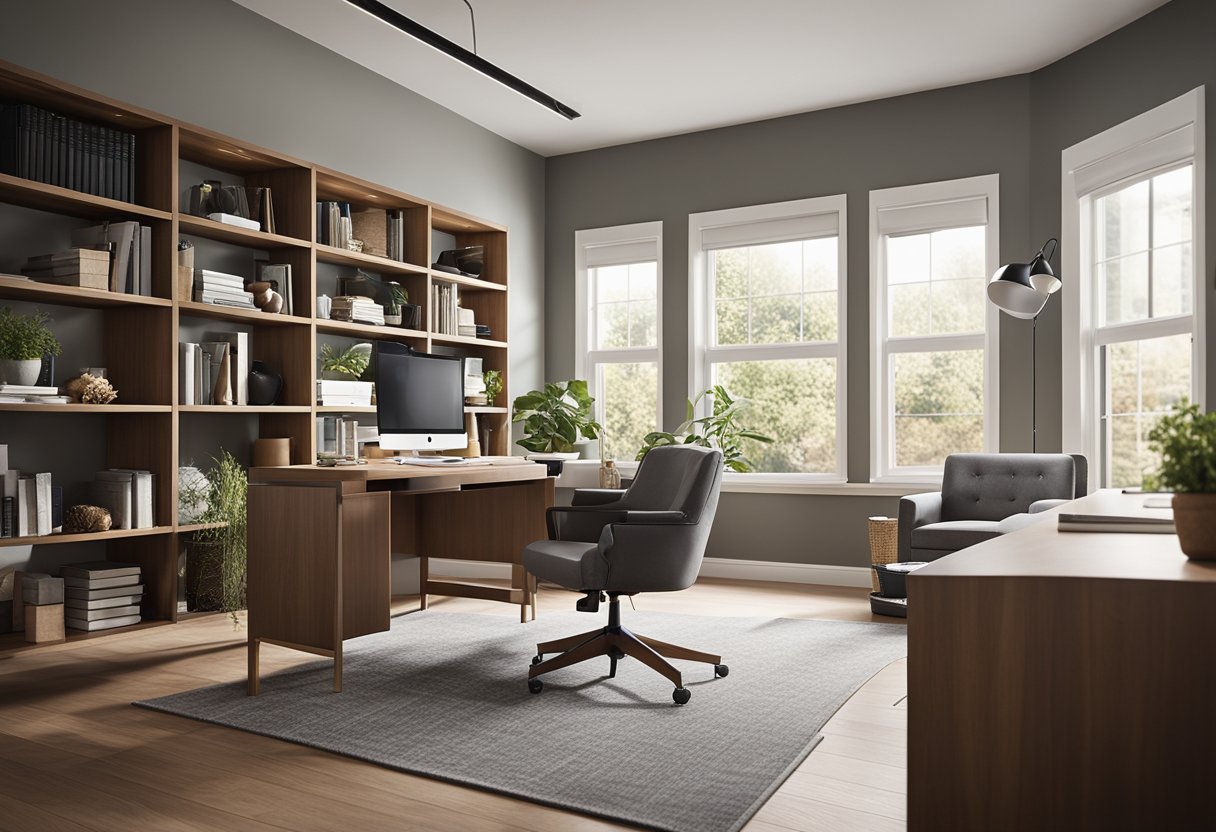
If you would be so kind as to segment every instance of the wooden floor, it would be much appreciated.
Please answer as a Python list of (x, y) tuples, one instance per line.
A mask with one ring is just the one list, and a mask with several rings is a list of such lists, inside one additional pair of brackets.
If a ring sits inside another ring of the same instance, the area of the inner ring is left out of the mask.
[[(0, 655), (0, 829), (13, 832), (277, 830), (363, 832), (387, 830), (541, 832), (632, 829), (498, 795), (401, 773), (297, 745), (130, 706), (131, 701), (245, 677), (244, 634), (225, 616), (218, 615), (108, 637)], [(745, 827), (745, 832), (905, 829), (906, 673), (903, 660), (881, 671), (844, 705), (823, 730), (826, 738)], [(638, 608), (695, 614), (894, 621), (870, 616), (865, 590), (706, 580), (683, 592), (638, 596)], [(516, 607), (475, 600), (431, 598), (434, 615), (452, 611), (518, 615)], [(272, 647), (262, 648), (263, 671), (269, 672), (313, 658)], [(542, 588), (539, 611), (573, 609), (574, 594)], [(417, 607), (416, 597), (395, 599), (399, 611)]]

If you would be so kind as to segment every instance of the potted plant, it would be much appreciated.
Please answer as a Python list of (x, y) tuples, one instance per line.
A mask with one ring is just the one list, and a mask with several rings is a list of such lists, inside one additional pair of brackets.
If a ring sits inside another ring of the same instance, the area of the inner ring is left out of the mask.
[[(740, 417), (750, 404), (747, 400), (734, 398), (722, 385), (714, 385), (687, 403), (687, 418), (674, 433), (659, 431), (648, 434), (636, 457), (639, 462), (655, 447), (680, 444), (693, 444), (720, 449), (723, 454), (725, 467), (731, 471), (745, 473), (754, 471), (754, 464), (743, 455), (743, 444), (745, 440), (767, 443), (773, 442), (772, 438), (744, 426), (740, 422)], [(708, 397), (712, 403), (711, 414), (695, 419), (697, 405)]]
[(246, 607), (246, 579), (247, 545), (246, 533), (248, 481), (246, 471), (230, 453), (222, 450), (220, 456), (216, 458), (206, 485), (206, 509), (199, 521), (207, 526), (195, 533), (187, 554), (187, 600), (198, 610), (221, 610), (230, 613), (234, 624), (239, 623), (236, 612)]
[(501, 371), (494, 369), (483, 371), (483, 381), (485, 385), (485, 393), (488, 405), (494, 406), (498, 396), (503, 388), (503, 381)]
[(515, 442), (530, 452), (529, 457), (541, 455), (551, 458), (574, 459), (580, 455), (575, 446), (581, 438), (592, 440), (598, 437), (603, 428), (592, 418), (594, 398), (589, 395), (586, 380), (576, 380), (548, 383), (540, 390), (534, 390), (514, 400), (512, 413), (512, 423), (523, 423), (525, 437)]
[(30, 315), (23, 315), (6, 306), (0, 313), (0, 383), (31, 386), (36, 384), (41, 370), (43, 357), (48, 354), (57, 356), (61, 354), (61, 346), (48, 326), (50, 319), (44, 312), (35, 312)]
[(1184, 400), (1174, 407), (1172, 412), (1161, 417), (1148, 434), (1150, 449), (1161, 457), (1155, 476), (1146, 477), (1145, 487), (1152, 490), (1166, 490), (1174, 492), (1172, 502), (1175, 525), (1182, 550), (1190, 558), (1216, 561), (1216, 412), (1203, 414), (1197, 404), (1191, 404)]
[(408, 291), (397, 282), (386, 282), (385, 287), (389, 297), (389, 301), (385, 313), (385, 324), (392, 326), (401, 326), (403, 306), (408, 302)]
[(321, 356), (321, 368), (323, 376), (328, 379), (350, 381), (358, 380), (369, 368), (371, 357), (371, 345), (367, 343), (359, 343), (340, 351), (336, 349), (330, 344), (323, 345)]

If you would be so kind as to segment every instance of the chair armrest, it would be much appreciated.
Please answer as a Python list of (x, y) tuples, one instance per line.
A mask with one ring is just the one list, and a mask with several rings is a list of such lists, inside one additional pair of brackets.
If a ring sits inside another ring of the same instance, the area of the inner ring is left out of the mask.
[(900, 500), (897, 532), (898, 542), (898, 561), (905, 562), (912, 560), (911, 551), (911, 533), (917, 527), (941, 521), (942, 497), (941, 492), (929, 492), (904, 496)]
[(686, 525), (690, 523), (686, 513), (679, 511), (626, 511), (624, 522), (631, 525)]
[(1072, 501), (1067, 499), (1043, 499), (1031, 503), (1027, 513), (1034, 514), (1040, 513), (1065, 504)]
[(571, 505), (576, 506), (584, 506), (603, 505), (617, 501), (626, 493), (626, 489), (575, 489)]

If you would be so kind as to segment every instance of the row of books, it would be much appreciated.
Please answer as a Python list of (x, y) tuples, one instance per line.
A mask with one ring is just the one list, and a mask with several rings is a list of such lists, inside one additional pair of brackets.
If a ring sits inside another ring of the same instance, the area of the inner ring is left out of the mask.
[(50, 284), (100, 289), (141, 296), (151, 296), (153, 285), (151, 260), (152, 228), (133, 221), (120, 221), (75, 229), (71, 233), (71, 249), (30, 257), (22, 268), (23, 274), (36, 281)]
[(62, 116), (30, 104), (0, 103), (0, 173), (15, 176), (131, 203), (135, 198), (135, 134)]
[(351, 418), (339, 416), (325, 416), (316, 418), (316, 435), (318, 454), (335, 454), (341, 457), (359, 458), (358, 421)]
[(253, 292), (246, 291), (244, 277), (206, 269), (194, 269), (193, 299), (197, 302), (222, 306), (249, 309), (256, 309)]
[(438, 334), (460, 335), (459, 314), (459, 287), (455, 284), (443, 282), (436, 282), (431, 289), (432, 317), (432, 331)]
[(381, 209), (377, 208), (353, 209), (350, 203), (330, 201), (316, 202), (317, 235), (319, 243), (345, 249), (352, 238), (363, 243), (362, 252), (399, 261), (405, 261), (405, 212), (401, 209)]
[(155, 510), (156, 475), (146, 470), (115, 468), (96, 472), (92, 489), (94, 504), (111, 512), (111, 529), (139, 529), (155, 527)]
[(248, 405), (248, 381), (251, 364), (250, 334), (242, 332), (206, 333), (210, 340), (199, 343), (179, 343), (179, 402), (184, 405)]
[(110, 629), (139, 623), (141, 619), (140, 607), (143, 591), (141, 569), (139, 565), (104, 561), (64, 565), (59, 570), (64, 582), (65, 627), (86, 631)]
[(51, 404), (66, 404), (69, 400), (67, 396), (60, 395), (57, 387), (48, 385), (30, 385), (0, 384), (0, 403)]

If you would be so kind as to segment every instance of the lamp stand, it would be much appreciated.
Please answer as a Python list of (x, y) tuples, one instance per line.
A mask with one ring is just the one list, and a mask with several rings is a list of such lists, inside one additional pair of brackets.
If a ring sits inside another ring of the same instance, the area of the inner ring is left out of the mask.
[(1032, 320), (1032, 453), (1037, 453), (1037, 314)]

